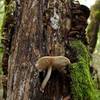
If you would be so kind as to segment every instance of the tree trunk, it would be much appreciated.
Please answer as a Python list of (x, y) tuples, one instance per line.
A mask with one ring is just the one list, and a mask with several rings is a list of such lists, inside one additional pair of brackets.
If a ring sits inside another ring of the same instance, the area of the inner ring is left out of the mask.
[(98, 37), (99, 27), (100, 22), (99, 21), (95, 19), (95, 22), (93, 19), (90, 25), (91, 29), (90, 31), (89, 29), (88, 35), (90, 35), (89, 38), (89, 42), (90, 40), (89, 45), (89, 50), (92, 55), (95, 50), (96, 45)]
[[(78, 49), (78, 48), (74, 47), (75, 49), (72, 48), (70, 46), (71, 43), (69, 41), (72, 41), (73, 44), (73, 40), (74, 38), (68, 38), (68, 34), (69, 30), (71, 30), (71, 21), (70, 18), (72, 18), (72, 16), (69, 14), (68, 5), (70, 9), (71, 5), (69, 5), (66, 3), (66, 0), (16, 0), (16, 11), (15, 11), (14, 17), (15, 16), (16, 23), (15, 23), (15, 32), (12, 38), (11, 53), (9, 57), (9, 67), (8, 67), (8, 88), (7, 88), (7, 100), (52, 100), (54, 97), (56, 100), (61, 99), (63, 97), (69, 96), (71, 94), (72, 95), (72, 99), (79, 100), (82, 98), (81, 100), (86, 100), (85, 95), (83, 95), (83, 90), (81, 91), (80, 95), (75, 90), (77, 90), (77, 88), (79, 88), (77, 85), (78, 80), (76, 81), (75, 80), (77, 78), (75, 73), (75, 76), (74, 76), (74, 72), (69, 70), (73, 70), (73, 69), (68, 68), (71, 66), (67, 67), (67, 74), (61, 73), (57, 71), (54, 71), (52, 72), (52, 75), (46, 87), (44, 93), (42, 93), (40, 92), (41, 81), (43, 81), (43, 80), (45, 72), (40, 73), (36, 70), (35, 64), (39, 57), (46, 56), (46, 55), (52, 56), (60, 55), (69, 57), (70, 60), (71, 60), (71, 63), (74, 63), (77, 62), (77, 58), (79, 59), (80, 62), (80, 56), (76, 53), (77, 52), (77, 50), (79, 50), (79, 51), (83, 49)], [(88, 86), (89, 85), (89, 91), (86, 91), (87, 94), (89, 92), (89, 94), (87, 96), (88, 99), (90, 97), (91, 98), (91, 93), (95, 93), (92, 91), (90, 92), (90, 90), (92, 90), (93, 87), (92, 88), (90, 75), (87, 73), (87, 81), (84, 82), (84, 84), (82, 85), (80, 84), (80, 88), (84, 88), (84, 90), (86, 90), (86, 89)], [(83, 70), (89, 72), (89, 69), (88, 66), (89, 66), (89, 60), (87, 60), (88, 58), (85, 61), (88, 62), (88, 63), (86, 63), (87, 68), (87, 70)], [(70, 33), (71, 36), (73, 37), (73, 34), (74, 34), (77, 39), (74, 40), (80, 39), (81, 38), (76, 35), (74, 33)], [(84, 77), (85, 73), (79, 75), (82, 78)], [(79, 6), (73, 6), (73, 8), (79, 8)], [(71, 89), (71, 85), (74, 84), (74, 82), (76, 82), (76, 85), (73, 85)], [(87, 51), (85, 50), (83, 53), (86, 53), (85, 55), (87, 55)], [(86, 88), (84, 88), (84, 84), (87, 85), (87, 87)], [(86, 82), (89, 82), (89, 84), (88, 85), (86, 84)], [(70, 52), (70, 55), (68, 55), (68, 52)], [(77, 86), (77, 88), (73, 88), (74, 87)], [(74, 98), (75, 96), (77, 94), (76, 98)], [(79, 67), (79, 71), (81, 67)], [(84, 48), (87, 48), (83, 46)], [(74, 70), (76, 72), (77, 70)], [(77, 42), (75, 42), (77, 44)], [(82, 64), (84, 64), (83, 62)], [(85, 67), (83, 66), (83, 68)], [(75, 79), (73, 77), (75, 77)], [(83, 82), (83, 80), (81, 82)], [(78, 92), (80, 92), (79, 90)], [(71, 50), (71, 52), (70, 51)], [(71, 79), (72, 78), (72, 80)], [(85, 91), (84, 92), (85, 93)]]
[(91, 21), (89, 25), (88, 24), (87, 34), (89, 38), (89, 50), (92, 55), (95, 50), (96, 45), (98, 37), (98, 35), (100, 24), (100, 8), (99, 10), (100, 1), (98, 0), (96, 0), (95, 4), (91, 7), (91, 12), (90, 19)]
[[(52, 20), (54, 17), (53, 13), (54, 14), (56, 14), (53, 7), (51, 7), (56, 5), (55, 4), (53, 1), (49, 2), (50, 1), (44, 0), (45, 1), (41, 0), (20, 0), (20, 2), (17, 2), (17, 0), (16, 1), (17, 3), (16, 20), (17, 22), (14, 36), (13, 37), (11, 49), (11, 53), (9, 59), (9, 64), (8, 73), (9, 71), (8, 78), (8, 84), (7, 99), (10, 100), (29, 100), (29, 98), (32, 100), (40, 100), (48, 98), (50, 99), (52, 97), (40, 96), (43, 95), (39, 90), (39, 83), (40, 85), (38, 78), (38, 73), (35, 68), (35, 63), (38, 58), (45, 55), (64, 55), (65, 51), (64, 53), (63, 47), (64, 49), (64, 44), (62, 41), (62, 37), (64, 33), (62, 33), (61, 28), (60, 30), (58, 25), (59, 21), (58, 14), (57, 17), (58, 19), (57, 23), (53, 23), (54, 22), (49, 23), (49, 17), (51, 17), (53, 14)], [(50, 8), (47, 9), (47, 7), (48, 2), (52, 10), (49, 10)], [(57, 3), (56, 0), (54, 1), (60, 6), (62, 7), (62, 5), (60, 5), (60, 1)], [(58, 86), (56, 86), (56, 91), (59, 92), (57, 89), (58, 89)], [(49, 26), (45, 26), (45, 23), (48, 23), (48, 25)], [(52, 24), (52, 26), (51, 28), (49, 25), (50, 24)], [(53, 25), (54, 24), (56, 25), (53, 26)], [(52, 94), (53, 96), (53, 91)]]

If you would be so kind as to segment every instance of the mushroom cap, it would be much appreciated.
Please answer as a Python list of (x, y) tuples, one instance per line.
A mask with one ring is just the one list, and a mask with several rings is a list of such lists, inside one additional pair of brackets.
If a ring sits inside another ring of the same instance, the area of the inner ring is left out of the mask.
[(48, 69), (49, 67), (53, 67), (53, 69), (57, 68), (55, 69), (60, 69), (71, 63), (69, 59), (67, 57), (63, 56), (45, 56), (40, 58), (39, 58), (36, 63), (35, 66), (39, 71), (42, 71)]

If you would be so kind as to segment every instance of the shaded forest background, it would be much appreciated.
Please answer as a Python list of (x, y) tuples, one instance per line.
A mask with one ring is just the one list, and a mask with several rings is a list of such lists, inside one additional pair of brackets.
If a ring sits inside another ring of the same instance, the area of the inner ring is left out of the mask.
[[(91, 14), (89, 20), (89, 24), (87, 29), (87, 33), (89, 38), (90, 43), (89, 48), (91, 49), (89, 49), (91, 53), (91, 54), (93, 57), (91, 64), (98, 70), (99, 79), (100, 77), (100, 0), (96, 0), (95, 4), (91, 7)], [(5, 13), (8, 13), (6, 12), (5, 12), (5, 8), (4, 1), (6, 0), (0, 0), (0, 40), (3, 39), (2, 35), (3, 29), (2, 29), (5, 17)], [(1, 82), (2, 84), (1, 80), (2, 74), (3, 74), (1, 65), (3, 50), (3, 46), (1, 40), (0, 42), (0, 89), (1, 87), (0, 91), (0, 95), (2, 95), (2, 86)], [(81, 1), (86, 1), (84, 0), (78, 0)]]

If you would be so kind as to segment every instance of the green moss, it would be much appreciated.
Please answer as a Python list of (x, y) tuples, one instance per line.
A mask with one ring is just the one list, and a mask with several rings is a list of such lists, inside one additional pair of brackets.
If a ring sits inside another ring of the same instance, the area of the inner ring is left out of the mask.
[(85, 46), (81, 41), (77, 40), (73, 41), (70, 41), (70, 44), (73, 49), (76, 49), (77, 53), (78, 62), (77, 60), (77, 62), (72, 64), (71, 67), (72, 68), (71, 71), (71, 76), (72, 80), (71, 87), (72, 96), (73, 100), (97, 100), (96, 98), (94, 85), (92, 80), (91, 77), (89, 70), (90, 57), (89, 56), (88, 51)]

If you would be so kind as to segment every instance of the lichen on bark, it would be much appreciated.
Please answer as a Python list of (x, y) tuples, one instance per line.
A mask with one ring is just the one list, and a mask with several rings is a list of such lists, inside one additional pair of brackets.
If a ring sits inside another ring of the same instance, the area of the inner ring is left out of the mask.
[(71, 65), (71, 70), (70, 75), (71, 73), (71, 80), (72, 78), (71, 83), (71, 89), (72, 99), (75, 100), (97, 100), (96, 97), (94, 84), (91, 78), (90, 72), (89, 69), (89, 65), (90, 59), (88, 51), (85, 46), (82, 42), (78, 40), (73, 40), (75, 41), (70, 41), (70, 44), (72, 48), (76, 49), (77, 53), (76, 51), (77, 55), (77, 62), (76, 62), (72, 64)]

